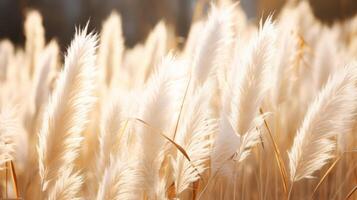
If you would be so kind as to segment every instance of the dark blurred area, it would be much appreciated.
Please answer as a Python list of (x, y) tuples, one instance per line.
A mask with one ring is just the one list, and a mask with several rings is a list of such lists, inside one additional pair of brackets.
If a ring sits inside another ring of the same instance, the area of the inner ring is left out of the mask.
[(193, 0), (100, 0), (0, 0), (0, 38), (6, 37), (19, 44), (24, 43), (23, 26), (23, 22), (27, 9), (34, 9), (39, 10), (43, 18), (43, 22), (46, 33), (46, 39), (56, 38), (62, 47), (68, 45), (73, 35), (76, 26), (85, 25), (88, 20), (90, 20), (90, 28), (100, 31), (102, 23), (109, 15), (112, 10), (116, 10), (121, 14), (123, 26), (123, 31), (126, 41), (126, 45), (133, 46), (136, 42), (144, 40), (146, 35), (159, 20), (163, 18), (166, 22), (177, 25), (176, 31), (178, 35), (185, 36), (189, 27), (194, 4)]
[[(4, 0), (0, 0), (0, 38), (9, 38), (18, 44), (23, 44), (24, 40), (23, 29), (23, 22), (27, 9), (34, 9), (39, 10), (43, 17), (43, 21), (46, 32), (46, 39), (56, 38), (59, 42), (62, 48), (68, 45), (73, 35), (76, 26), (83, 25), (90, 19), (90, 28), (99, 31), (102, 23), (111, 12), (112, 10), (116, 10), (121, 14), (123, 23), (123, 31), (127, 46), (132, 46), (138, 42), (143, 41), (148, 33), (159, 20), (163, 19), (167, 22), (174, 25), (177, 35), (184, 37), (187, 35), (195, 7), (197, 1), (201, 1), (201, 3), (209, 3), (209, 0)], [(353, 16), (357, 11), (357, 0), (310, 0), (315, 16), (328, 24), (336, 20), (341, 20)], [(241, 4), (248, 17), (253, 20), (261, 17), (273, 12), (276, 14), (287, 0), (242, 0)]]

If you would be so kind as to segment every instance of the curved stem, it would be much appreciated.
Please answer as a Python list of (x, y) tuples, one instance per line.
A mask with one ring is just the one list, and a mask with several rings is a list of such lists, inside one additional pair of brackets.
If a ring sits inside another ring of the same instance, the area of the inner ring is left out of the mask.
[(12, 177), (13, 186), (16, 197), (17, 198), (19, 198), (19, 193), (18, 189), (17, 178), (14, 164), (12, 160), (11, 160), (9, 164), (10, 164), (11, 175)]
[(175, 142), (175, 137), (177, 132), (180, 121), (181, 116), (183, 109), (185, 103), (186, 97), (188, 93), (189, 88), (191, 80), (191, 73), (189, 79), (189, 80), (187, 84), (187, 86), (185, 90), (184, 96), (182, 102), (179, 113), (176, 123), (174, 132), (173, 137), (172, 137)]
[(290, 200), (292, 191), (293, 190), (294, 182), (294, 178), (293, 180), (290, 187), (288, 194), (287, 200)]

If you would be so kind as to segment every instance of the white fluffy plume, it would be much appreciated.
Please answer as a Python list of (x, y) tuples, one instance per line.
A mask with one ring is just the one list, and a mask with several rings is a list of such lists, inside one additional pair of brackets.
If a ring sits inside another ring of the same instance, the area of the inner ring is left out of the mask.
[(213, 6), (209, 17), (207, 21), (203, 26), (205, 26), (201, 33), (202, 35), (198, 42), (193, 60), (193, 75), (196, 85), (202, 85), (211, 74), (214, 73), (218, 66), (222, 67), (226, 64), (224, 62), (226, 59), (231, 47), (230, 45), (233, 37), (232, 24), (232, 13), (233, 7), (217, 8)]
[(247, 51), (247, 55), (237, 55), (232, 67), (232, 75), (228, 80), (228, 84), (225, 89), (223, 103), (223, 109), (221, 115), (220, 130), (216, 138), (213, 154), (213, 160), (212, 164), (214, 169), (220, 168), (223, 163), (234, 156), (234, 160), (241, 162), (248, 156), (251, 150), (259, 140), (259, 127), (263, 124), (263, 119), (258, 112), (267, 91), (267, 75), (271, 62), (271, 55), (274, 51), (274, 44), (276, 33), (270, 17), (269, 17), (260, 30), (257, 36), (254, 38)]
[[(233, 93), (231, 103), (231, 110), (230, 118), (233, 128), (240, 134), (245, 134), (250, 129), (254, 127), (253, 121), (259, 113), (259, 109), (267, 91), (269, 84), (267, 83), (269, 74), (268, 73), (271, 68), (271, 57), (274, 51), (274, 44), (276, 36), (276, 31), (270, 17), (269, 17), (260, 30), (258, 34), (251, 44), (247, 51), (247, 55), (238, 55), (234, 63), (234, 67), (231, 79), (232, 82), (231, 87), (231, 92)], [(238, 77), (234, 76), (238, 75)]]
[(333, 157), (332, 152), (335, 148), (335, 141), (332, 139), (339, 134), (344, 134), (351, 130), (352, 121), (356, 114), (357, 98), (357, 91), (356, 84), (357, 78), (356, 63), (355, 63), (339, 70), (334, 74), (330, 78), (327, 83), (310, 106), (306, 114), (303, 122), (295, 137), (294, 142), (289, 153), (290, 178), (292, 182), (305, 178), (311, 178), (314, 172), (324, 166), (329, 159)]
[(98, 65), (103, 69), (100, 71), (105, 73), (101, 74), (102, 81), (106, 81), (107, 86), (112, 86), (113, 84), (117, 84), (120, 77), (120, 71), (122, 68), (121, 64), (122, 62), (122, 58), (124, 47), (124, 40), (122, 34), (122, 23), (120, 15), (116, 12), (112, 12), (106, 21), (104, 22), (101, 34), (99, 50), (98, 51)]
[(140, 165), (143, 169), (144, 182), (146, 191), (149, 198), (154, 198), (157, 189), (160, 185), (159, 180), (159, 171), (163, 157), (163, 147), (166, 141), (164, 137), (160, 135), (160, 132), (167, 133), (171, 124), (174, 116), (166, 113), (172, 113), (176, 110), (178, 106), (176, 93), (178, 84), (177, 83), (170, 72), (170, 68), (175, 67), (181, 67), (171, 56), (167, 56), (162, 62), (157, 72), (154, 72), (148, 82), (143, 98), (145, 100), (141, 107), (139, 118), (148, 124), (148, 126), (143, 126), (138, 131), (138, 136), (140, 144), (139, 151), (141, 161)]
[[(58, 176), (73, 167), (73, 162), (78, 156), (78, 150), (82, 141), (81, 133), (84, 129), (88, 120), (88, 114), (91, 110), (96, 99), (94, 95), (96, 83), (95, 51), (97, 42), (96, 36), (92, 34), (87, 34), (87, 28), (82, 31), (77, 31), (76, 35), (71, 45), (65, 58), (64, 69), (60, 73), (57, 85), (49, 101), (43, 120), (39, 135), (38, 151), (39, 159), (39, 173), (41, 178), (42, 190), (47, 190), (49, 185), (53, 185), (52, 183), (58, 179)], [(66, 187), (60, 187), (65, 189)]]
[(0, 111), (0, 171), (4, 165), (5, 162), (12, 160), (14, 160), (16, 151), (15, 153), (18, 138), (16, 137), (21, 137), (20, 132), (22, 132), (21, 127), (20, 120), (16, 117), (14, 109), (4, 108)]
[(53, 188), (48, 195), (48, 200), (81, 200), (82, 198), (78, 196), (78, 191), (80, 191), (83, 182), (82, 178), (79, 173), (76, 173), (72, 172), (72, 168), (70, 167), (61, 172), (61, 173), (58, 177)]
[(135, 166), (133, 161), (123, 160), (125, 159), (111, 156), (110, 163), (107, 168), (106, 168), (101, 182), (99, 188), (97, 195), (97, 200), (109, 199), (118, 200), (125, 199), (132, 200), (140, 198), (139, 187), (138, 182), (140, 179), (139, 174)]
[(179, 194), (188, 188), (189, 184), (199, 179), (201, 174), (208, 168), (208, 162), (211, 150), (212, 139), (217, 128), (216, 120), (211, 118), (207, 99), (209, 99), (208, 88), (204, 87), (196, 91), (187, 111), (184, 116), (183, 129), (178, 134), (176, 143), (183, 147), (190, 158), (190, 162), (181, 152), (177, 151), (176, 157), (173, 161), (174, 172), (176, 191)]
[(38, 70), (36, 68), (38, 65), (39, 59), (40, 54), (44, 47), (45, 43), (45, 34), (44, 29), (42, 25), (42, 18), (39, 12), (34, 10), (30, 10), (26, 15), (26, 19), (24, 23), (24, 27), (25, 35), (26, 39), (25, 50), (29, 73), (28, 75), (31, 79), (32, 78), (34, 73)]
[(116, 102), (111, 102), (106, 106), (105, 111), (101, 120), (100, 130), (99, 143), (99, 155), (97, 164), (97, 168), (98, 172), (97, 176), (101, 177), (104, 168), (109, 165), (110, 157), (111, 153), (116, 155), (119, 148), (121, 144), (121, 138), (119, 134), (121, 126), (121, 107), (119, 101), (114, 101)]

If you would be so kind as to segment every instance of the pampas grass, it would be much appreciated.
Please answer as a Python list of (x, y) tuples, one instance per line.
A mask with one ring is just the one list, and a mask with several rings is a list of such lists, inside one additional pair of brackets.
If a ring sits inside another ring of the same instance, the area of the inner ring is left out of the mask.
[(8, 40), (0, 41), (0, 199), (20, 198), (25, 199), (146, 199), (180, 199), (184, 200), (221, 199), (355, 199), (356, 146), (357, 76), (356, 54), (357, 50), (356, 18), (326, 26), (314, 18), (307, 2), (289, 3), (277, 14), (255, 24), (246, 17), (240, 6), (229, 1), (219, 1), (219, 5), (210, 5), (207, 16), (195, 17), (185, 43), (179, 43), (170, 23), (162, 21), (157, 23), (144, 42), (130, 48), (125, 47), (120, 13), (112, 12), (97, 34), (88, 32), (86, 28), (77, 30), (64, 58), (55, 40), (45, 43), (45, 31), (40, 14), (36, 11), (27, 12), (24, 26), (25, 47), (17, 47)]
[(312, 174), (326, 164), (329, 159), (333, 157), (332, 151), (335, 149), (335, 141), (332, 139), (339, 134), (347, 134), (352, 129), (353, 120), (356, 115), (356, 103), (357, 99), (356, 86), (356, 64), (352, 64), (341, 69), (332, 76), (310, 106), (307, 112), (303, 122), (296, 136), (292, 147), (289, 153), (290, 178), (293, 183), (303, 178), (312, 178)]
[[(113, 156), (110, 163), (106, 169), (105, 169), (103, 177), (100, 184), (96, 199), (98, 200), (105, 199), (113, 199), (117, 200), (122, 199), (138, 199), (140, 196), (139, 190), (140, 186), (137, 181), (140, 180), (139, 173), (135, 167), (136, 165), (134, 161), (124, 161), (124, 159), (116, 159), (115, 161)], [(115, 156), (115, 154), (112, 155)]]
[(2, 170), (4, 169), (3, 167), (5, 163), (9, 161), (14, 160), (17, 146), (20, 145), (17, 141), (19, 141), (17, 137), (21, 137), (20, 133), (22, 132), (20, 123), (15, 113), (16, 112), (15, 108), (7, 107), (3, 108), (1, 108), (0, 115), (0, 119), (1, 123), (0, 128), (0, 165)]
[(165, 58), (159, 66), (157, 70), (148, 82), (145, 89), (145, 93), (143, 94), (143, 98), (145, 101), (139, 111), (139, 119), (150, 125), (150, 127), (141, 126), (137, 136), (139, 139), (139, 152), (141, 159), (140, 165), (142, 168), (145, 191), (149, 198), (154, 198), (158, 195), (155, 190), (157, 190), (160, 184), (159, 171), (164, 158), (164, 150), (165, 138), (158, 133), (163, 132), (165, 135), (170, 130), (170, 126), (172, 122), (173, 115), (166, 115), (165, 113), (174, 111), (177, 104), (173, 92), (175, 90), (170, 90), (176, 85), (175, 80), (170, 80), (168, 70), (170, 67), (175, 65), (173, 58), (170, 56)]
[(198, 34), (202, 34), (202, 36), (198, 38), (197, 44), (194, 55), (193, 62), (192, 74), (195, 84), (199, 86), (203, 84), (207, 80), (209, 76), (215, 73), (218, 67), (225, 67), (225, 63), (232, 44), (233, 33), (231, 28), (232, 24), (232, 11), (233, 7), (217, 8), (213, 6), (210, 14), (207, 20), (203, 26), (204, 28)]
[(108, 18), (103, 25), (102, 29), (101, 38), (100, 37), (101, 44), (98, 51), (98, 65), (104, 70), (100, 70), (105, 73), (103, 73), (101, 79), (103, 81), (109, 86), (115, 85), (114, 82), (120, 80), (120, 72), (123, 52), (124, 50), (124, 40), (122, 34), (122, 30), (121, 28), (122, 24), (120, 16), (114, 11)]
[(29, 12), (25, 21), (24, 25), (26, 40), (25, 48), (28, 67), (28, 75), (31, 79), (35, 72), (40, 58), (40, 54), (44, 46), (45, 40), (44, 34), (44, 29), (42, 25), (42, 18), (39, 12), (35, 11), (29, 11)]
[[(39, 132), (39, 143), (38, 147), (39, 161), (39, 172), (41, 179), (42, 191), (48, 191), (51, 195), (55, 197), (60, 193), (67, 193), (59, 189), (67, 189), (70, 185), (64, 185), (67, 178), (71, 180), (79, 180), (73, 176), (79, 175), (71, 172), (74, 168), (73, 163), (78, 156), (78, 149), (82, 140), (81, 131), (83, 131), (88, 120), (88, 114), (95, 100), (94, 94), (96, 69), (94, 65), (95, 58), (96, 36), (91, 34), (87, 35), (86, 27), (83, 31), (78, 31), (76, 35), (65, 59), (64, 68), (57, 81), (57, 85), (52, 95), (45, 113), (42, 125)], [(65, 177), (55, 178), (59, 176), (67, 176)], [(57, 178), (60, 182), (56, 182)]]
[(194, 182), (201, 178), (203, 173), (208, 167), (208, 162), (210, 154), (210, 147), (212, 144), (212, 138), (216, 131), (216, 120), (212, 119), (208, 103), (208, 102), (203, 99), (209, 97), (207, 93), (208, 87), (204, 87), (196, 92), (189, 107), (183, 117), (185, 121), (183, 123), (183, 129), (179, 131), (176, 141), (182, 148), (184, 148), (190, 159), (189, 161), (181, 152), (177, 151), (177, 155), (173, 160), (174, 175), (175, 179), (176, 194), (178, 195), (188, 188), (189, 184)]

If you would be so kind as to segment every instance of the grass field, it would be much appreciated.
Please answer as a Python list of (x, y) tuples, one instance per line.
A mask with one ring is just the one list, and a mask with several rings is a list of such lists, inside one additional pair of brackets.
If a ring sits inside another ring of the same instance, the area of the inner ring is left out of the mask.
[(120, 14), (113, 12), (97, 32), (89, 32), (86, 24), (78, 28), (66, 52), (60, 52), (56, 40), (46, 41), (41, 15), (35, 11), (28, 12), (24, 26), (26, 42), (24, 47), (15, 46), (8, 40), (0, 41), (0, 199), (99, 199), (148, 199), (152, 200), (171, 199), (197, 200), (214, 199), (356, 199), (357, 184), (357, 17), (327, 27), (315, 19), (306, 0), (296, 4), (286, 5), (279, 15), (262, 20), (258, 25), (248, 21), (239, 4), (211, 5), (208, 16), (193, 21), (187, 38), (183, 44), (164, 21), (159, 22), (148, 36), (145, 42), (129, 49), (124, 46)]

